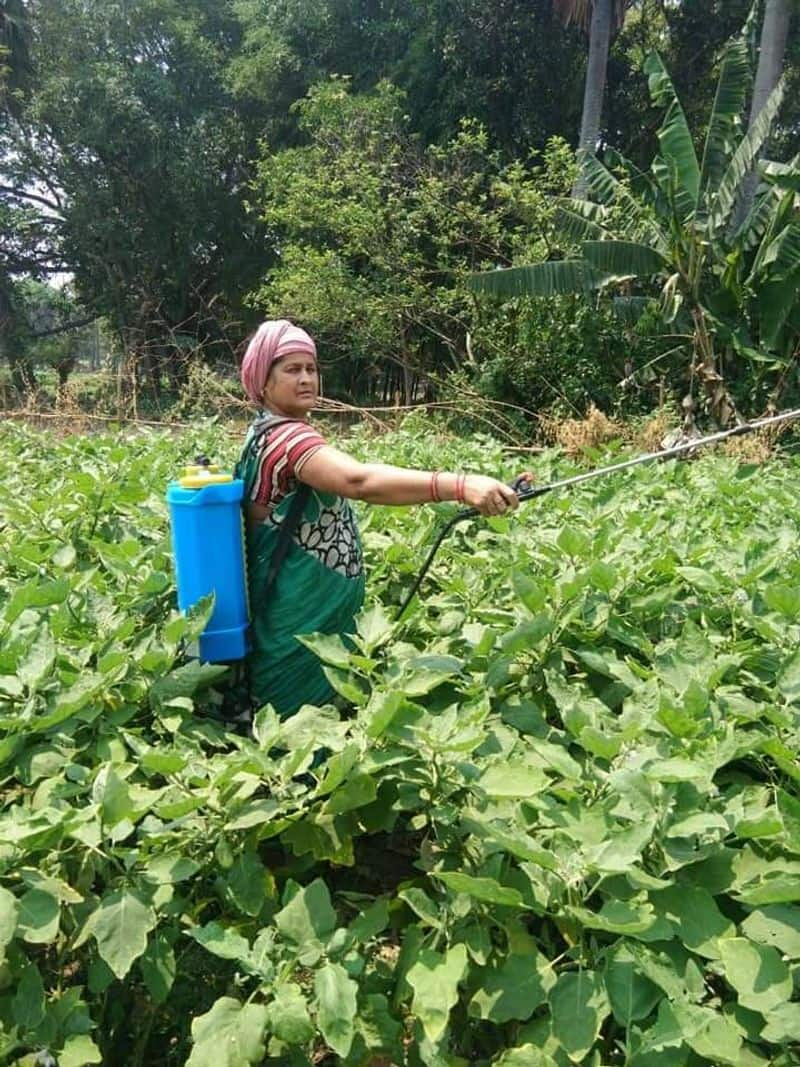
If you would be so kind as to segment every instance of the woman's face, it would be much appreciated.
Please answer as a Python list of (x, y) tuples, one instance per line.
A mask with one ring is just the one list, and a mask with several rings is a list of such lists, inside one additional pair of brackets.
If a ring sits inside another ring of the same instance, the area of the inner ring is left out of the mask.
[(275, 413), (304, 419), (316, 404), (318, 397), (319, 383), (317, 365), (313, 358), (305, 354), (294, 354), (290, 353), (272, 365), (264, 390), (263, 397), (265, 405)]

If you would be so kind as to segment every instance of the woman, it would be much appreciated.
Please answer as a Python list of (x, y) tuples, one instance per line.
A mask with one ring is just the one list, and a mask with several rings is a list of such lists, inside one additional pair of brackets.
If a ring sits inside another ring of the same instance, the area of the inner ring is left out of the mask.
[[(285, 320), (265, 321), (249, 341), (240, 374), (247, 396), (261, 410), (247, 436), (238, 471), (245, 481), (247, 544), (253, 647), (249, 661), (251, 696), (259, 706), (269, 702), (283, 718), (306, 703), (322, 704), (334, 695), (317, 658), (295, 639), (295, 635), (316, 632), (344, 634), (354, 632), (353, 619), (363, 604), (365, 583), (361, 547), (350, 500), (389, 505), (408, 505), (451, 499), (476, 508), (484, 515), (499, 515), (519, 504), (515, 492), (502, 482), (479, 475), (423, 471), (378, 464), (364, 464), (330, 446), (306, 421), (318, 398), (319, 378), (315, 343), (305, 331)], [(287, 552), (266, 594), (269, 572), (279, 530), (302, 486), (310, 487)]]

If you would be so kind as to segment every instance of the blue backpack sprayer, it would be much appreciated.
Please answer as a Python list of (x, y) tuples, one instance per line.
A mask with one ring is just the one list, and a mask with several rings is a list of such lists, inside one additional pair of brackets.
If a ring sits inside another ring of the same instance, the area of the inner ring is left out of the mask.
[[(232, 662), (243, 659), (249, 650), (249, 625), (242, 510), (245, 482), (204, 462), (187, 468), (186, 475), (169, 485), (167, 496), (170, 512), (179, 609), (185, 612), (210, 593), (215, 595), (214, 610), (199, 641), (199, 658), (206, 662)], [(715, 443), (799, 418), (800, 409), (746, 423), (702, 438), (690, 439), (672, 447), (539, 486), (513, 485), (521, 503), (551, 492), (653, 461), (676, 458)], [(283, 523), (263, 593), (269, 592), (299, 521), (310, 490), (302, 487)], [(476, 508), (459, 510), (441, 529), (421, 570), (398, 611), (397, 618), (401, 619), (422, 583), (444, 538), (457, 523), (479, 516)], [(270, 420), (268, 430), (284, 420)]]
[[(210, 663), (234, 663), (245, 658), (250, 649), (249, 609), (243, 517), (244, 481), (237, 476), (241, 461), (235, 474), (222, 472), (205, 457), (198, 457), (181, 478), (169, 484), (166, 497), (169, 507), (179, 611), (188, 611), (207, 595), (214, 594), (214, 607), (210, 618), (199, 640), (199, 659)], [(268, 596), (288, 549), (291, 538), (299, 523), (311, 490), (303, 484), (296, 492), (279, 532), (265, 584), (259, 595)], [(280, 417), (266, 417), (252, 436), (245, 450), (256, 447), (271, 430), (290, 420)]]
[(185, 475), (169, 485), (166, 498), (169, 506), (179, 610), (186, 611), (210, 594), (215, 594), (213, 612), (199, 640), (199, 658), (205, 662), (223, 662), (241, 660), (249, 649), (247, 592), (245, 578), (242, 508), (244, 482), (209, 465), (198, 464), (187, 468)]

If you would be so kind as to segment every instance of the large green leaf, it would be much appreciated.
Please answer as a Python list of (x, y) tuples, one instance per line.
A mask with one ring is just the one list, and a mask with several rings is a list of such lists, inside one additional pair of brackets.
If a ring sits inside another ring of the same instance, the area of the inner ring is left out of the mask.
[(18, 906), (16, 897), (6, 889), (0, 886), (0, 960), (2, 960), (6, 946), (11, 942), (17, 926)]
[(761, 330), (761, 342), (769, 348), (779, 350), (782, 332), (794, 309), (798, 306), (800, 290), (800, 268), (795, 273), (784, 278), (766, 281), (758, 290), (758, 308)]
[(275, 998), (268, 1007), (268, 1027), (280, 1040), (290, 1044), (301, 1045), (313, 1039), (315, 1029), (310, 1016), (306, 998), (300, 986), (292, 982), (284, 982), (275, 989)]
[(336, 923), (336, 916), (331, 904), (330, 895), (326, 885), (321, 879), (316, 879), (307, 886), (297, 891), (285, 907), (276, 914), (274, 921), (278, 929), (287, 940), (298, 946), (302, 946), (311, 940), (325, 941), (334, 930)]
[(54, 941), (58, 935), (60, 914), (60, 905), (58, 899), (52, 894), (43, 890), (34, 888), (27, 891), (19, 900), (18, 931), (27, 943), (44, 944)]
[(587, 293), (599, 287), (604, 282), (604, 276), (582, 260), (554, 260), (527, 266), (509, 268), (475, 274), (469, 280), (470, 289), (484, 294), (507, 299), (526, 295), (545, 297)]
[(195, 940), (209, 952), (221, 958), (236, 961), (246, 965), (250, 960), (250, 942), (231, 927), (222, 925), (215, 920), (201, 927), (196, 927), (186, 932), (188, 936)]
[(738, 146), (722, 178), (717, 196), (712, 200), (710, 214), (710, 228), (713, 235), (719, 234), (729, 223), (741, 184), (754, 165), (763, 146), (771, 133), (773, 123), (783, 101), (784, 83), (782, 79), (771, 94), (764, 108)]
[(193, 1043), (192, 1053), (186, 1063), (186, 1067), (248, 1067), (262, 1062), (265, 1052), (264, 1036), (268, 1018), (268, 1011), (264, 1005), (249, 1003), (244, 1005), (234, 998), (225, 996), (218, 999), (208, 1012), (195, 1018), (191, 1027)]
[(546, 1000), (548, 992), (555, 983), (556, 979), (549, 961), (539, 952), (532, 954), (507, 956), (502, 962), (486, 969), (481, 976), (479, 989), (475, 994), (470, 1004), (471, 1013), (495, 1023), (503, 1023), (512, 1020), (525, 1020)]
[(561, 233), (573, 240), (578, 241), (594, 239), (602, 239), (610, 234), (605, 225), (608, 220), (608, 212), (603, 206), (589, 201), (577, 199), (564, 199), (557, 201), (555, 216), (555, 221)]
[(622, 277), (632, 277), (647, 276), (661, 273), (667, 265), (663, 257), (649, 245), (627, 241), (605, 240), (603, 241), (587, 241), (582, 244), (582, 252), (587, 261), (601, 273), (609, 276)]
[(587, 184), (587, 189), (602, 205), (615, 208), (615, 216), (621, 232), (626, 238), (643, 240), (664, 255), (668, 253), (669, 241), (654, 218), (639, 199), (634, 196), (626, 185), (612, 174), (604, 164), (594, 156), (586, 156), (583, 163), (583, 171)]
[(686, 947), (704, 957), (718, 958), (720, 954), (720, 945), (735, 933), (735, 927), (720, 911), (712, 895), (705, 889), (699, 886), (675, 886), (652, 894), (652, 899), (656, 907), (673, 926)]
[(450, 1012), (458, 998), (458, 985), (466, 975), (468, 964), (466, 947), (458, 943), (443, 954), (430, 949), (421, 950), (416, 961), (408, 972), (407, 979), (413, 991), (412, 1011), (420, 1021), (428, 1040), (438, 1041), (447, 1028)]
[(357, 1008), (356, 996), (357, 984), (348, 977), (347, 973), (341, 965), (328, 963), (316, 973), (314, 986), (317, 999), (317, 1019), (320, 1030), (327, 1043), (338, 1055), (345, 1057), (349, 1054), (354, 1034), (354, 1020)]
[(518, 890), (503, 886), (494, 879), (486, 877), (477, 877), (461, 872), (432, 872), (432, 876), (443, 882), (453, 893), (463, 893), (477, 900), (490, 903), (519, 908), (526, 907)]
[(46, 996), (44, 986), (39, 968), (33, 963), (28, 963), (24, 968), (21, 976), (16, 985), (16, 989), (10, 1005), (13, 1021), (23, 1030), (35, 1030), (43, 1021), (46, 1008)]
[(156, 926), (156, 914), (138, 895), (123, 889), (107, 895), (88, 919), (86, 930), (95, 937), (100, 955), (119, 979), (124, 978), (135, 960), (143, 954), (147, 945), (147, 935)]
[(749, 938), (762, 944), (773, 946), (790, 959), (800, 959), (800, 907), (778, 904), (761, 908), (752, 912), (742, 925), (742, 930)]
[(783, 278), (788, 277), (800, 270), (800, 222), (789, 222), (774, 239), (764, 251), (759, 263), (761, 269), (768, 269), (772, 277)]
[(737, 937), (724, 939), (720, 943), (720, 953), (727, 981), (737, 990), (739, 1003), (746, 1008), (764, 1013), (776, 1008), (791, 998), (793, 987), (791, 973), (776, 949), (769, 946), (753, 942), (746, 938)]
[(103, 1057), (99, 1048), (88, 1034), (72, 1034), (66, 1041), (58, 1056), (59, 1067), (87, 1067), (91, 1064), (102, 1064)]
[(731, 155), (731, 142), (737, 122), (743, 111), (750, 73), (750, 59), (746, 41), (741, 37), (728, 43), (725, 49), (704, 148), (700, 182), (700, 195), (708, 188), (717, 188)]
[(161, 1004), (166, 1000), (173, 985), (176, 973), (176, 965), (175, 956), (171, 945), (166, 938), (157, 933), (150, 940), (144, 954), (139, 958), (138, 965), (148, 991), (156, 1004)]
[(644, 70), (647, 75), (651, 97), (658, 106), (666, 108), (666, 113), (658, 133), (663, 158), (669, 174), (674, 177), (674, 201), (682, 219), (687, 219), (694, 214), (698, 201), (700, 186), (700, 169), (686, 117), (668, 72), (661, 58), (656, 52), (652, 52), (645, 61)]
[(561, 975), (549, 995), (554, 1035), (571, 1060), (581, 1063), (593, 1046), (603, 1022), (611, 1008), (602, 978), (598, 973), (591, 971), (581, 971), (577, 973), (566, 973)]
[(663, 991), (642, 973), (635, 956), (627, 950), (626, 944), (620, 940), (608, 957), (604, 974), (604, 980), (612, 1011), (617, 1021), (623, 1026), (628, 1027), (632, 1022), (641, 1020), (650, 1015), (663, 995)]

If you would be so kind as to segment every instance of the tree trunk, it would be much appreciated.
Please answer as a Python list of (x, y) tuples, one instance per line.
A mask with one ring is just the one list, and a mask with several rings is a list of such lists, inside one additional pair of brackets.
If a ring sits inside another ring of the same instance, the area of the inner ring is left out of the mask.
[(11, 372), (12, 384), (18, 396), (22, 398), (35, 391), (37, 384), (34, 368), (27, 356), (21, 354), (18, 348), (18, 343), (14, 337), (15, 311), (12, 296), (8, 288), (0, 282), (0, 358), (7, 357)]
[[(789, 30), (792, 0), (766, 0), (766, 5), (760, 41), (759, 59), (749, 120), (750, 129), (763, 109), (781, 77)], [(757, 169), (753, 169), (743, 183), (735, 216), (734, 230), (739, 228), (750, 210), (757, 190), (759, 179)]]
[[(585, 83), (581, 128), (579, 140), (579, 150), (595, 153), (598, 143), (612, 28), (613, 0), (594, 0), (591, 20), (588, 62)], [(579, 176), (576, 180), (572, 192), (574, 197), (582, 197), (585, 192), (585, 181)]]
[(697, 306), (692, 312), (694, 323), (694, 371), (706, 395), (708, 412), (720, 428), (726, 428), (733, 423), (741, 421), (733, 399), (728, 389), (714, 349), (713, 338), (708, 328), (703, 310)]

